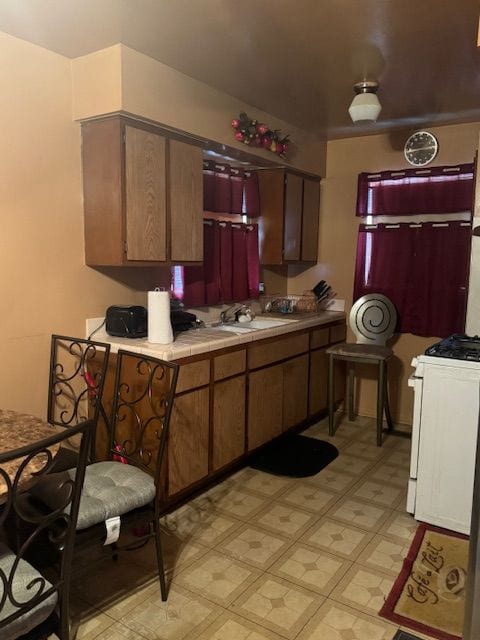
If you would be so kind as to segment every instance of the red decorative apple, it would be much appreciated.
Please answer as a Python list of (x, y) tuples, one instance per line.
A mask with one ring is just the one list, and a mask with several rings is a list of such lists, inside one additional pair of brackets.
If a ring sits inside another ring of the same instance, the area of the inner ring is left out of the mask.
[(266, 134), (268, 130), (268, 126), (265, 124), (258, 124), (256, 127), (257, 132), (262, 136)]
[(239, 127), (240, 123), (239, 119), (234, 118), (231, 122), (232, 127), (236, 129)]
[(263, 136), (261, 139), (261, 146), (266, 149), (269, 149), (272, 142), (272, 140), (270, 136)]
[(276, 153), (279, 155), (283, 155), (284, 153), (284, 146), (282, 142), (277, 142), (276, 147)]
[(235, 139), (241, 142), (242, 142), (245, 140), (245, 136), (241, 131), (237, 131), (234, 135)]

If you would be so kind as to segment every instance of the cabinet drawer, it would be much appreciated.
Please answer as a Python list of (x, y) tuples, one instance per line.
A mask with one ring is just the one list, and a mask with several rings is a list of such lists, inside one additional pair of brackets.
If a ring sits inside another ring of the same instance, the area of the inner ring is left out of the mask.
[(203, 386), (209, 383), (210, 379), (210, 360), (203, 360), (179, 366), (180, 367), (176, 391), (178, 393), (191, 389)]
[(259, 345), (252, 345), (249, 349), (249, 365), (250, 369), (254, 369), (288, 358), (307, 352), (309, 348), (309, 334), (306, 333), (293, 336), (290, 336)]
[(329, 341), (332, 345), (332, 343), (344, 342), (346, 339), (346, 324), (333, 325), (335, 326), (330, 327)]
[(246, 352), (243, 348), (243, 350), (233, 352), (221, 355), (214, 358), (214, 380), (217, 381), (244, 372), (246, 368)]
[(321, 328), (313, 330), (311, 334), (311, 339), (310, 348), (313, 349), (325, 346), (329, 344), (330, 336), (329, 327), (325, 328)]

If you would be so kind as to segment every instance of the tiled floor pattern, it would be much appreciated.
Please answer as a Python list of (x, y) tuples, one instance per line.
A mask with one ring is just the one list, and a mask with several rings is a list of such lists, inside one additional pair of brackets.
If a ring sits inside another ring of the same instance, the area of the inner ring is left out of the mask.
[(247, 468), (163, 519), (164, 552), (170, 588), (167, 604), (160, 601), (153, 545), (125, 554), (113, 564), (106, 550), (93, 570), (78, 560), (73, 587), (78, 640), (194, 640), (391, 640), (399, 628), (376, 615), (397, 576), (417, 526), (404, 509), (409, 462), (409, 439), (389, 435), (381, 448), (376, 448), (374, 421), (358, 417), (354, 424), (343, 420), (334, 438), (328, 438), (326, 420), (314, 425), (305, 434), (331, 441), (340, 449), (340, 456), (317, 476), (300, 479), (277, 477)]

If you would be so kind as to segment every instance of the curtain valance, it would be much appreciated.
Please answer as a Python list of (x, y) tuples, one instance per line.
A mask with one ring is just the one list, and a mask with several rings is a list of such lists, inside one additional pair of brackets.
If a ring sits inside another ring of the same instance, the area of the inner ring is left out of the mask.
[(204, 210), (219, 213), (243, 214), (251, 218), (260, 216), (260, 204), (257, 172), (252, 170), (246, 170), (211, 160), (204, 160), (203, 165), (204, 195)]
[(474, 163), (453, 166), (443, 166), (421, 169), (410, 169), (399, 171), (385, 171), (377, 173), (360, 173), (358, 179), (357, 202), (356, 216), (364, 216), (435, 214), (440, 214), (472, 211), (474, 192)]

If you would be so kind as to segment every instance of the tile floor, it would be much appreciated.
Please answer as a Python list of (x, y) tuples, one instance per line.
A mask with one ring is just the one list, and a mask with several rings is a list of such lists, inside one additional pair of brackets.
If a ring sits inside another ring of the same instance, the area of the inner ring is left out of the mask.
[(343, 420), (334, 438), (328, 438), (326, 420), (315, 425), (304, 433), (335, 443), (341, 455), (318, 475), (303, 479), (277, 477), (246, 468), (163, 519), (165, 557), (170, 585), (168, 604), (161, 603), (152, 544), (122, 556), (115, 565), (105, 550), (94, 569), (82, 566), (82, 556), (77, 557), (73, 583), (74, 617), (78, 640), (194, 640), (391, 640), (399, 628), (376, 615), (399, 572), (417, 525), (405, 511), (410, 440), (389, 435), (381, 449), (375, 446), (375, 428), (372, 420), (358, 417), (354, 424)]

